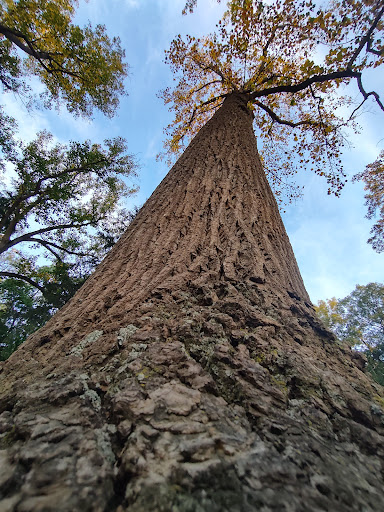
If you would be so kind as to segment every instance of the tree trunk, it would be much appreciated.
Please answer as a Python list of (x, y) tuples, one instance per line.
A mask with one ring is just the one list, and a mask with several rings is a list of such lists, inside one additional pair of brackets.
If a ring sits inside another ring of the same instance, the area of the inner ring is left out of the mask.
[(1, 368), (0, 430), (1, 435), (0, 511), (41, 511), (179, 511), (383, 511), (383, 475), (384, 403), (382, 389), (363, 373), (364, 359), (339, 343), (318, 321), (305, 289), (275, 201), (261, 167), (252, 126), (252, 117), (242, 96), (233, 94), (200, 132), (144, 206), (124, 236), (77, 294), (49, 323), (29, 338)]

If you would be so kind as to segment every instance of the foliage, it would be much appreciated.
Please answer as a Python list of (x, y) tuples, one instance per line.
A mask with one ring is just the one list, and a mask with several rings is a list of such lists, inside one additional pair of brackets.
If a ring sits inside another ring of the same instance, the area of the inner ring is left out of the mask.
[[(232, 0), (224, 17), (218, 24), (216, 33), (200, 39), (188, 36), (184, 39), (179, 36), (172, 42), (170, 50), (166, 54), (166, 59), (177, 77), (177, 85), (162, 92), (163, 99), (175, 113), (174, 122), (169, 125), (166, 131), (169, 137), (165, 147), (169, 156), (179, 152), (220, 106), (228, 95), (235, 93), (242, 95), (255, 115), (255, 128), (264, 145), (264, 163), (273, 188), (278, 192), (287, 177), (291, 177), (298, 168), (312, 166), (313, 172), (326, 177), (331, 192), (338, 195), (345, 181), (340, 155), (346, 142), (343, 127), (356, 127), (354, 123), (357, 114), (367, 100), (371, 99), (384, 111), (384, 106), (376, 92), (367, 92), (363, 82), (363, 72), (382, 64), (384, 56), (382, 42), (379, 35), (383, 29), (384, 6), (382, 1), (331, 0), (320, 5), (310, 0), (276, 0), (266, 3), (259, 0)], [(361, 95), (360, 105), (356, 105), (353, 100), (354, 90), (349, 96), (344, 86), (354, 81)], [(197, 0), (187, 1), (184, 11), (193, 10)], [(276, 159), (279, 155), (282, 161), (276, 166)]]
[[(128, 188), (123, 179), (135, 175), (135, 163), (132, 156), (126, 153), (126, 142), (120, 138), (105, 141), (104, 146), (89, 142), (72, 142), (68, 145), (54, 143), (52, 135), (43, 131), (28, 145), (11, 138), (0, 138), (0, 168), (7, 169), (8, 180), (3, 182), (0, 192), (0, 254), (12, 252), (11, 257), (3, 258), (0, 276), (20, 279), (34, 286), (42, 292), (45, 286), (33, 278), (35, 272), (33, 254), (43, 256), (49, 261), (72, 264), (81, 260), (82, 264), (94, 266), (122, 233), (131, 219), (131, 213), (120, 206), (120, 200), (136, 191), (132, 188)], [(6, 123), (8, 118), (1, 116), (9, 137), (12, 133), (12, 126)]]
[[(47, 321), (75, 292), (122, 234), (133, 217), (132, 213), (121, 207), (121, 200), (136, 191), (125, 184), (125, 178), (134, 176), (136, 165), (132, 156), (127, 154), (126, 141), (121, 138), (106, 140), (103, 145), (89, 142), (71, 142), (66, 145), (56, 143), (51, 134), (42, 131), (29, 145), (15, 139), (16, 123), (0, 109), (0, 255), (0, 358), (5, 359), (31, 333)], [(109, 39), (103, 25), (81, 28), (73, 23), (78, 0), (0, 0), (0, 81), (4, 90), (28, 95), (31, 104), (34, 99), (31, 88), (27, 83), (31, 76), (38, 76), (45, 89), (40, 96), (46, 106), (65, 104), (68, 110), (76, 115), (91, 116), (95, 108), (111, 117), (117, 109), (119, 96), (125, 92), (123, 82), (127, 74), (127, 66), (123, 61), (125, 55), (118, 38)]]
[(72, 23), (78, 1), (72, 0), (0, 0), (0, 80), (5, 90), (11, 91), (26, 92), (28, 88), (24, 79), (31, 75), (37, 76), (45, 86), (45, 91), (42, 95), (45, 105), (65, 103), (70, 112), (91, 117), (94, 107), (110, 117), (116, 111), (119, 95), (124, 93), (124, 79), (127, 75), (127, 66), (123, 61), (125, 54), (121, 47), (119, 38), (109, 38), (103, 25), (98, 25), (93, 29), (90, 24), (83, 28)]
[(25, 283), (21, 283), (16, 280), (7, 279), (7, 280), (2, 279), (0, 282), (0, 360), (5, 360), (24, 340), (27, 336), (39, 327), (45, 320), (49, 318), (42, 309), (39, 303), (36, 302), (36, 289)]
[(360, 180), (364, 182), (367, 193), (365, 194), (366, 204), (368, 208), (367, 218), (372, 219), (378, 214), (378, 219), (371, 230), (372, 237), (368, 241), (376, 252), (384, 252), (384, 151), (382, 151), (377, 159), (372, 163), (368, 165), (364, 171), (354, 176), (353, 180)]
[(4, 360), (32, 333), (47, 322), (54, 312), (66, 302), (84, 282), (86, 275), (82, 276), (76, 274), (71, 266), (58, 261), (55, 265), (48, 266), (35, 269), (34, 279), (40, 282), (44, 295), (34, 286), (17, 279), (7, 278), (0, 278), (0, 360)]
[(319, 301), (316, 309), (318, 315), (322, 320), (336, 335), (340, 339), (346, 342), (353, 347), (364, 351), (368, 360), (368, 369), (376, 381), (384, 386), (384, 285), (377, 283), (370, 283), (364, 286), (357, 285), (354, 291), (344, 299), (338, 300), (334, 298), (326, 301)]
[(326, 326), (335, 333), (338, 338), (343, 338), (343, 329), (345, 326), (346, 321), (340, 313), (339, 301), (334, 297), (326, 300), (319, 300), (316, 309), (317, 314), (321, 319)]

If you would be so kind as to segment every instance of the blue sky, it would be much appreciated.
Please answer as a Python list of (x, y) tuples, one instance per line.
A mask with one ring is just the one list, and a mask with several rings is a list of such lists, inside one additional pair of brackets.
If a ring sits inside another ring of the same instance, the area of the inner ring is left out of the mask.
[[(162, 150), (163, 128), (171, 121), (171, 115), (156, 95), (160, 89), (172, 85), (172, 76), (164, 61), (164, 51), (176, 35), (189, 33), (196, 36), (205, 34), (213, 30), (224, 8), (213, 0), (201, 0), (194, 15), (182, 16), (181, 13), (185, 0), (91, 0), (87, 3), (81, 0), (77, 16), (79, 24), (84, 24), (89, 19), (93, 24), (104, 23), (110, 35), (120, 36), (130, 68), (130, 74), (126, 84), (129, 96), (122, 99), (118, 114), (111, 121), (98, 114), (92, 122), (74, 118), (64, 110), (59, 113), (42, 111), (27, 114), (21, 102), (9, 95), (5, 98), (7, 111), (18, 119), (22, 138), (29, 141), (41, 129), (49, 129), (61, 142), (89, 139), (100, 142), (106, 138), (122, 136), (127, 139), (130, 152), (136, 155), (140, 168), (137, 181), (141, 190), (129, 203), (142, 205), (169, 170), (165, 163), (156, 161), (156, 155)], [(307, 172), (298, 176), (299, 183), (305, 185), (304, 197), (286, 208), (283, 219), (307, 289), (313, 302), (334, 296), (341, 298), (350, 293), (356, 285), (384, 281), (384, 254), (376, 254), (366, 242), (372, 222), (365, 218), (364, 193), (362, 184), (348, 182), (339, 199), (328, 195), (326, 181)], [(373, 107), (361, 118), (362, 132), (351, 137), (352, 147), (346, 151), (343, 160), (346, 172), (350, 176), (364, 169), (365, 165), (373, 161), (384, 147), (384, 113)], [(381, 71), (381, 82), (377, 84), (378, 78), (372, 77), (373, 86), (384, 95), (384, 73)]]

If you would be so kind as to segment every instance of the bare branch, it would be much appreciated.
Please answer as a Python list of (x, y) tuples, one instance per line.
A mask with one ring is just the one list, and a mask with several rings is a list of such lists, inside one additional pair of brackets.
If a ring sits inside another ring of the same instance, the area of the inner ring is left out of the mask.
[(372, 42), (371, 37), (378, 24), (384, 13), (384, 5), (377, 15), (366, 35), (362, 38), (358, 47), (355, 51), (347, 65), (347, 69), (352, 69), (352, 66), (358, 57), (365, 45), (367, 45), (367, 52), (373, 53), (377, 55), (381, 55), (381, 52), (372, 49), (371, 46)]
[(363, 105), (367, 99), (368, 98), (364, 98), (362, 102), (353, 110), (348, 119), (343, 125), (344, 126), (348, 125), (350, 121), (352, 121), (356, 113)]
[(367, 93), (363, 87), (361, 75), (360, 74), (357, 78), (358, 87), (365, 100), (370, 96), (373, 96), (375, 99), (380, 108), (384, 111), (384, 105), (381, 101), (379, 95), (374, 91)]

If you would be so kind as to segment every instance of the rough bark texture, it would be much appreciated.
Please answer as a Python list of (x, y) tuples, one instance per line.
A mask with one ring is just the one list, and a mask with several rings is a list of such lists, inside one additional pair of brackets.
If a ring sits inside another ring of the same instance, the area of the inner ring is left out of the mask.
[(2, 366), (0, 410), (0, 511), (84, 511), (180, 511), (384, 511), (383, 476), (384, 403), (382, 389), (364, 373), (364, 360), (339, 343), (319, 322), (310, 303), (274, 199), (261, 168), (252, 127), (252, 117), (241, 97), (233, 95), (204, 127), (137, 216), (129, 230), (75, 297), (42, 329), (35, 334)]

